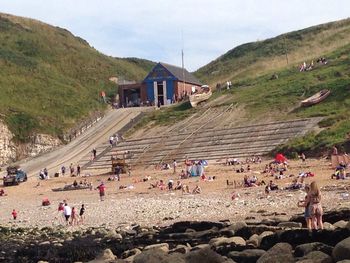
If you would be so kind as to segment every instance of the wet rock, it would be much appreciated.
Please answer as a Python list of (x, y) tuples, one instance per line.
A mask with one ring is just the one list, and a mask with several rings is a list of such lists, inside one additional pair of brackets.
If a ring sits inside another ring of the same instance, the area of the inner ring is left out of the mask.
[(235, 262), (230, 259), (224, 258), (224, 257), (208, 248), (204, 249), (193, 251), (185, 255), (185, 257), (186, 263), (231, 263)]
[(336, 244), (336, 245), (333, 250), (332, 254), (333, 258), (336, 262), (342, 260), (346, 259), (350, 259), (350, 237), (349, 237)]
[(155, 244), (146, 246), (143, 250), (143, 251), (152, 250), (160, 250), (164, 252), (164, 253), (168, 253), (169, 251), (169, 244), (165, 243), (161, 243), (159, 244)]
[(89, 262), (93, 263), (110, 262), (114, 262), (117, 258), (110, 249), (106, 249), (94, 260)]
[(298, 257), (302, 257), (308, 254), (313, 251), (320, 251), (329, 255), (333, 254), (332, 253), (333, 247), (320, 242), (311, 242), (313, 243), (308, 243), (299, 245), (295, 247), (294, 256)]
[(123, 252), (121, 256), (122, 259), (129, 258), (129, 257), (137, 255), (141, 253), (141, 250), (136, 248), (132, 249), (131, 249)]
[(243, 228), (247, 227), (247, 223), (243, 221), (240, 221), (236, 222), (232, 224), (229, 226), (227, 227), (230, 229), (236, 232), (242, 229)]
[(243, 238), (239, 237), (235, 236), (237, 237), (232, 237), (228, 238), (224, 237), (214, 238), (209, 241), (209, 245), (213, 247), (215, 247), (231, 245), (245, 246), (246, 245), (246, 241)]
[(328, 255), (320, 251), (312, 251), (302, 258), (304, 260), (312, 260), (313, 263), (331, 263), (333, 262), (332, 258)]
[(332, 225), (336, 228), (346, 228), (346, 227), (348, 223), (347, 221), (341, 220), (337, 222)]
[(272, 263), (270, 262), (279, 263), (294, 263), (294, 259), (292, 253), (292, 247), (290, 244), (286, 243), (277, 243), (263, 255), (258, 259), (257, 263)]
[(247, 242), (246, 240), (247, 245), (252, 245), (254, 247), (258, 247), (259, 245), (259, 235), (255, 234), (251, 236)]
[(323, 223), (324, 229), (329, 230), (334, 230), (335, 228), (333, 224), (326, 222)]
[(257, 249), (247, 249), (240, 252), (236, 251), (233, 251), (228, 254), (228, 257), (238, 262), (243, 263), (255, 263), (260, 257), (266, 253), (266, 251), (265, 250)]
[(287, 228), (301, 228), (302, 226), (302, 224), (297, 222), (282, 222), (277, 225), (278, 227)]
[(188, 253), (191, 249), (191, 247), (183, 245), (179, 244), (181, 245), (177, 245), (176, 248), (173, 249), (168, 252), (170, 253), (177, 253), (184, 254)]
[(186, 263), (185, 259), (183, 254), (177, 253), (168, 254), (163, 251), (159, 249), (150, 249), (152, 250), (147, 250), (142, 252), (142, 253), (135, 256), (134, 259), (133, 263)]
[(202, 231), (206, 230), (211, 229), (214, 227), (221, 229), (227, 226), (227, 223), (223, 222), (219, 222), (201, 221), (184, 221), (182, 222), (177, 222), (172, 225), (168, 230), (168, 231), (178, 233), (184, 232), (187, 230), (186, 229), (190, 228), (196, 231)]
[(196, 246), (195, 245), (192, 249), (191, 247), (191, 251), (194, 251), (202, 249), (206, 249), (210, 248), (210, 245), (208, 244), (201, 244)]

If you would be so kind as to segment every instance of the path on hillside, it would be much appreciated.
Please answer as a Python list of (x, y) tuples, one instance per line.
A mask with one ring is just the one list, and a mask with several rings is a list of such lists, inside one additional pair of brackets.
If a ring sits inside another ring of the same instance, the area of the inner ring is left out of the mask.
[(67, 169), (67, 174), (68, 172), (70, 163), (73, 163), (76, 169), (77, 162), (79, 162), (95, 148), (108, 142), (110, 135), (118, 131), (144, 110), (143, 108), (124, 108), (126, 109), (111, 110), (98, 122), (84, 133), (68, 144), (59, 147), (51, 152), (41, 155), (26, 162), (20, 163), (22, 169), (26, 171), (29, 177), (36, 176), (38, 175), (40, 170), (46, 167), (49, 171), (49, 175), (51, 176), (58, 171), (63, 164)]

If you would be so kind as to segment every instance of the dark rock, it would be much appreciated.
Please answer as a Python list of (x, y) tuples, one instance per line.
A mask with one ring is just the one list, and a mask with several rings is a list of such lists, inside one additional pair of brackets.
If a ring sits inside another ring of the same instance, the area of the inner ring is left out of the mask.
[(307, 255), (303, 257), (303, 260), (308, 260), (308, 259), (312, 260), (313, 263), (331, 263), (333, 262), (332, 258), (328, 255), (320, 251), (313, 251), (307, 254)]
[(179, 244), (181, 245), (177, 245), (176, 248), (175, 248), (168, 252), (171, 253), (177, 253), (184, 254), (188, 253), (191, 249), (191, 247), (183, 245)]
[(257, 249), (247, 249), (240, 252), (236, 251), (233, 251), (228, 254), (228, 257), (238, 262), (243, 263), (255, 263), (260, 257), (266, 253), (266, 251), (265, 250)]
[(297, 222), (282, 222), (277, 225), (278, 227), (287, 228), (301, 228), (302, 226), (302, 224)]
[(270, 231), (275, 232), (278, 230), (281, 230), (281, 228), (273, 226), (268, 226), (263, 224), (261, 225), (250, 225), (242, 228), (236, 231), (235, 230), (235, 235), (243, 237), (245, 239), (249, 239), (252, 235), (256, 234), (259, 235), (264, 232), (266, 231)]
[(350, 230), (346, 229), (340, 229), (340, 228), (333, 231), (327, 230), (309, 232), (307, 229), (296, 229), (276, 232), (274, 235), (268, 236), (263, 238), (260, 245), (262, 249), (267, 250), (275, 244), (281, 242), (285, 242), (290, 243), (293, 247), (302, 244), (316, 242), (320, 242), (326, 244), (330, 246), (335, 246), (339, 242), (349, 236), (350, 236)]
[(294, 256), (298, 257), (302, 257), (313, 251), (321, 251), (329, 255), (333, 254), (332, 253), (333, 247), (320, 242), (311, 242), (313, 243), (308, 243), (299, 245), (295, 247)]
[[(350, 209), (348, 208), (343, 208), (339, 209), (328, 211), (323, 214), (323, 221), (326, 222), (333, 224), (341, 220), (349, 220), (350, 216)], [(291, 221), (304, 223), (305, 221), (305, 219), (303, 214), (299, 214), (301, 215), (292, 216)]]
[(185, 263), (184, 255), (177, 253), (168, 254), (161, 250), (157, 249), (153, 249), (151, 250), (143, 251), (142, 253), (135, 256), (133, 260), (134, 263)]
[(333, 258), (336, 262), (342, 260), (346, 259), (350, 259), (350, 237), (349, 237), (336, 244), (336, 245), (333, 250), (332, 254)]
[(227, 228), (224, 228), (219, 231), (220, 235), (228, 237), (233, 237), (235, 235), (235, 231), (231, 229)]
[(263, 255), (258, 259), (257, 263), (272, 263), (270, 262), (277, 263), (294, 263), (294, 259), (292, 253), (292, 247), (290, 244), (286, 243), (279, 243), (275, 245), (270, 249)]
[(211, 229), (214, 227), (221, 229), (227, 226), (227, 224), (223, 222), (219, 222), (201, 221), (185, 221), (181, 222), (177, 222), (175, 223), (165, 231), (175, 232), (179, 233), (184, 232), (189, 228), (193, 229), (196, 231), (202, 231), (206, 230)]
[(208, 249), (202, 249), (190, 252), (187, 254), (185, 256), (186, 263), (233, 263), (232, 259), (227, 259), (215, 252), (210, 249), (206, 248)]
[(346, 228), (346, 227), (348, 223), (348, 222), (344, 220), (341, 220), (337, 222), (332, 225), (336, 228)]
[(137, 255), (141, 253), (141, 250), (136, 248), (129, 250), (123, 252), (121, 256), (121, 258), (125, 259), (126, 258)]

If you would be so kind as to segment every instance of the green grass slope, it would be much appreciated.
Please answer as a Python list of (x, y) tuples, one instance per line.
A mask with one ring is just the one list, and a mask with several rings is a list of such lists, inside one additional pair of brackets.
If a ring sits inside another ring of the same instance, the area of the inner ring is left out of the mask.
[[(309, 155), (319, 155), (328, 151), (332, 145), (338, 145), (340, 149), (346, 151), (350, 150), (350, 64), (350, 43), (323, 55), (328, 59), (328, 65), (315, 64), (314, 70), (304, 72), (299, 72), (297, 64), (288, 66), (274, 72), (278, 75), (278, 79), (271, 79), (271, 74), (267, 73), (257, 77), (250, 76), (239, 80), (233, 80), (233, 89), (214, 93), (210, 101), (224, 95), (229, 98), (216, 105), (217, 107), (235, 103), (244, 109), (244, 118), (254, 122), (258, 122), (314, 117), (324, 117), (319, 124), (321, 128), (316, 132), (312, 132), (301, 138), (296, 139), (278, 148), (277, 151), (281, 151), (291, 156), (296, 156), (297, 153), (304, 152)], [(147, 120), (157, 124), (173, 123), (194, 113), (198, 110), (193, 109), (180, 104), (180, 105), (152, 113)], [(325, 88), (332, 90), (330, 96), (320, 103), (309, 107), (301, 107), (301, 101)], [(309, 58), (316, 61), (318, 56)]]
[(241, 45), (229, 51), (215, 60), (204, 66), (196, 71), (195, 75), (206, 83), (210, 83), (213, 87), (217, 83), (224, 82), (228, 80), (239, 80), (248, 76), (255, 77), (275, 71), (287, 67), (286, 53), (288, 57), (288, 64), (292, 65), (304, 61), (310, 60), (316, 57), (321, 56), (347, 44), (350, 42), (350, 19), (345, 19), (336, 22), (332, 22), (284, 34), (267, 40), (254, 42)]
[(99, 100), (98, 95), (100, 90), (105, 90), (108, 95), (116, 92), (116, 85), (108, 80), (112, 76), (141, 81), (154, 64), (150, 61), (133, 58), (122, 59), (109, 57), (104, 55), (93, 48), (84, 40), (73, 35), (68, 30), (48, 25), (39, 21), (0, 13), (0, 118), (4, 119), (18, 140), (23, 141), (34, 131), (47, 133), (60, 136), (68, 128), (73, 126), (80, 120), (93, 112), (102, 110), (106, 107)]

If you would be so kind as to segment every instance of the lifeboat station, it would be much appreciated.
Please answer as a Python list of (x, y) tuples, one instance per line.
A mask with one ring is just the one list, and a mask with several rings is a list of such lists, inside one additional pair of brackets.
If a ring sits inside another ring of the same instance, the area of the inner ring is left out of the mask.
[(159, 62), (153, 68), (141, 83), (135, 83), (119, 85), (118, 91), (119, 95), (119, 107), (155, 106), (168, 105), (182, 100), (202, 86), (199, 80), (186, 70), (183, 68)]

